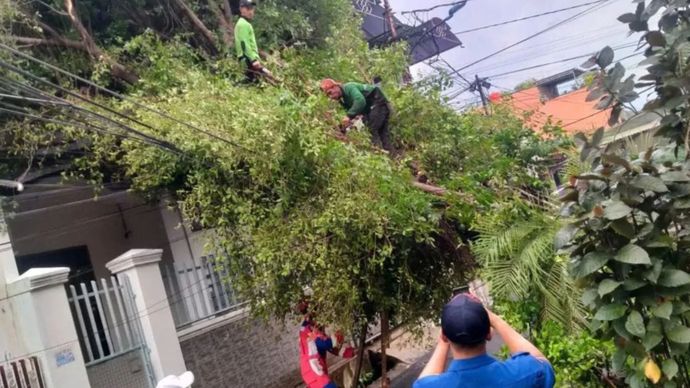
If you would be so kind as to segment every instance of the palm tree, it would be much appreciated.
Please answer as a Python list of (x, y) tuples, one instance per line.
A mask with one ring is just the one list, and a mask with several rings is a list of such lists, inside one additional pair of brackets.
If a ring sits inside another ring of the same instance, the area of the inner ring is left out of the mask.
[(482, 266), (481, 276), (490, 286), (492, 295), (496, 300), (516, 301), (525, 300), (536, 295), (539, 301), (541, 321), (553, 320), (560, 323), (568, 330), (580, 328), (584, 323), (583, 307), (580, 301), (580, 294), (569, 274), (566, 256), (558, 255), (554, 247), (554, 240), (561, 226), (560, 220), (549, 212), (538, 209), (518, 200), (504, 207), (505, 210), (492, 217), (482, 218), (475, 227), (480, 236), (473, 246), (473, 250)]

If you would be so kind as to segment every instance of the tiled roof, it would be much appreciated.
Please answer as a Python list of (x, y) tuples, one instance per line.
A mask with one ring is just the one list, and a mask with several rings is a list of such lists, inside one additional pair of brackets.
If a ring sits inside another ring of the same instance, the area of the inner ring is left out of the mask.
[(589, 93), (585, 87), (547, 101), (542, 101), (538, 87), (534, 87), (513, 93), (511, 97), (502, 100), (511, 105), (518, 111), (531, 114), (527, 124), (537, 131), (544, 126), (550, 117), (553, 123), (560, 123), (567, 133), (574, 134), (578, 132), (592, 133), (600, 127), (609, 128), (608, 121), (611, 109), (601, 111), (596, 108), (597, 101), (587, 102), (586, 98)]

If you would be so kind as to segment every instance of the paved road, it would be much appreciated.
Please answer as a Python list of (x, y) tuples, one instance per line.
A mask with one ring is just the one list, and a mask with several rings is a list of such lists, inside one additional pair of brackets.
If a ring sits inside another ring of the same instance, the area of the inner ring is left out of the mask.
[[(412, 387), (412, 385), (419, 375), (430, 358), (434, 350), (432, 350), (416, 361), (406, 370), (391, 381), (391, 388), (407, 388)], [(500, 336), (495, 336), (493, 340), (488, 343), (487, 350), (492, 354), (496, 354), (504, 344)]]

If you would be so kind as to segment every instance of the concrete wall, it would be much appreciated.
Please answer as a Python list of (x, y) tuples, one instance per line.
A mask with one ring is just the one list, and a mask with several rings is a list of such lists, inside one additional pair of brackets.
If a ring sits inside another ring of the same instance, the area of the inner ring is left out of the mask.
[(163, 260), (171, 260), (172, 258), (159, 206), (151, 206), (125, 192), (113, 192), (105, 191), (97, 198), (93, 200), (93, 190), (88, 187), (55, 186), (49, 191), (25, 193), (16, 198), (19, 206), (7, 221), (15, 255), (21, 256), (87, 245), (95, 278), (109, 277), (109, 273), (104, 264), (131, 249), (142, 248), (152, 249), (157, 248), (163, 249)]
[(108, 388), (124, 388), (149, 387), (151, 383), (146, 371), (142, 350), (138, 349), (137, 350), (121, 355), (102, 363), (88, 366), (87, 371), (91, 387)]
[(214, 327), (181, 338), (181, 344), (186, 366), (196, 377), (195, 388), (207, 388), (250, 387), (254, 388), (269, 387), (292, 387), (300, 383), (299, 364), (299, 327), (296, 323), (285, 327), (278, 325), (270, 328), (244, 315), (236, 319), (230, 319)]

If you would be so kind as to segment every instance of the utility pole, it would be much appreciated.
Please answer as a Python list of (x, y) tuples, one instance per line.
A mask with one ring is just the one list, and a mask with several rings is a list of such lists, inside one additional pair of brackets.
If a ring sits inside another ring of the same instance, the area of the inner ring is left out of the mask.
[(486, 78), (481, 78), (477, 75), (475, 75), (475, 80), (470, 86), (470, 91), (474, 92), (476, 91), (479, 93), (486, 115), (490, 114), (486, 97), (484, 93), (484, 88), (489, 89), (491, 85)]
[(387, 23), (391, 33), (391, 37), (394, 42), (398, 37), (397, 30), (396, 26), (394, 22), (392, 9), (390, 6), (389, 0), (384, 0), (384, 4), (386, 23)]

